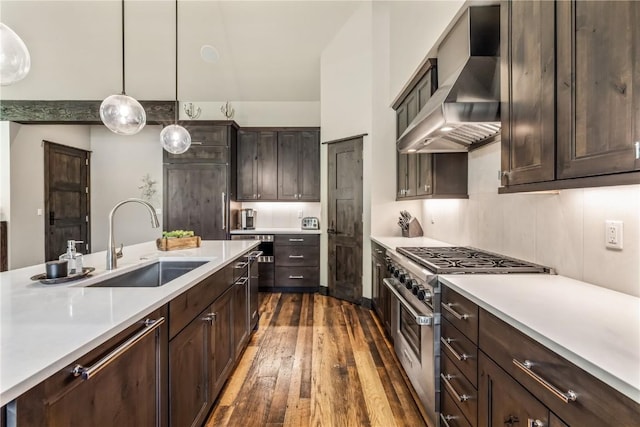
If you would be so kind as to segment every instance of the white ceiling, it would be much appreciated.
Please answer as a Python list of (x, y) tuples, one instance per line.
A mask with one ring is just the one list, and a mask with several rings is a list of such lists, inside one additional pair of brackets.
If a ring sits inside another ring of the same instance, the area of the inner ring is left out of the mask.
[[(323, 50), (358, 6), (359, 1), (243, 1), (179, 0), (178, 18), (179, 99), (191, 101), (320, 101), (320, 56)], [(32, 70), (25, 80), (15, 85), (2, 88), (0, 95), (3, 99), (99, 99), (121, 90), (121, 29), (119, 0), (84, 0), (68, 1), (32, 0), (0, 0), (0, 19), (16, 31), (25, 41), (32, 55)], [(175, 0), (126, 0), (126, 92), (139, 99), (169, 100), (175, 98)], [(220, 54), (219, 62), (211, 63), (202, 61), (199, 50), (205, 44), (214, 46)]]

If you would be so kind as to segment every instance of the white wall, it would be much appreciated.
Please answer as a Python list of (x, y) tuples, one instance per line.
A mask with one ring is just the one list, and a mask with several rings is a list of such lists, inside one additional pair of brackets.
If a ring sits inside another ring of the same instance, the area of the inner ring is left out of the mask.
[[(254, 226), (257, 228), (301, 228), (301, 217), (316, 217), (320, 218), (321, 212), (321, 203), (301, 202), (242, 202), (240, 208), (250, 208), (256, 210), (256, 220)], [(320, 226), (323, 227), (322, 220)]]
[[(162, 149), (159, 138), (161, 126), (147, 126), (138, 134), (131, 136), (120, 136), (113, 133), (103, 126), (91, 126), (91, 146), (92, 150), (91, 171), (91, 196), (92, 218), (91, 231), (93, 252), (106, 250), (108, 238), (108, 214), (118, 202), (128, 198), (141, 198), (141, 193), (142, 177), (147, 174), (156, 181), (157, 195), (151, 202), (154, 207), (162, 209), (163, 176), (162, 171)], [(162, 226), (162, 215), (158, 216), (161, 224), (161, 228), (152, 228), (149, 214), (145, 207), (139, 204), (130, 203), (120, 207), (114, 217), (114, 233), (117, 245), (121, 244), (128, 245), (156, 239), (161, 236)]]
[[(469, 200), (429, 200), (423, 202), (423, 225), (427, 236), (454, 244), (469, 245), (552, 267), (559, 274), (640, 297), (640, 185), (565, 190), (552, 194), (497, 194), (498, 183), (497, 172), (500, 168), (500, 143), (495, 143), (472, 152), (469, 156)], [(604, 247), (604, 220), (620, 220), (624, 222), (623, 251), (610, 250)]]
[(37, 215), (38, 209), (44, 210), (44, 157), (43, 140), (86, 150), (90, 149), (89, 126), (67, 125), (14, 125), (10, 147), (11, 166), (10, 177), (10, 212), (9, 235), (10, 269), (19, 268), (44, 262), (44, 223), (46, 215)]
[[(372, 58), (373, 50), (372, 27), (372, 4), (367, 2), (362, 4), (354, 13), (323, 52), (321, 59), (321, 141), (327, 141), (367, 133), (363, 143), (363, 203), (365, 214), (363, 221), (363, 296), (370, 298), (371, 294), (369, 261), (370, 255), (370, 209), (371, 180), (372, 128)], [(321, 194), (323, 218), (327, 218), (327, 148), (325, 144), (321, 150)], [(322, 286), (328, 286), (327, 234), (323, 233), (321, 237), (321, 276), (320, 281)]]
[[(320, 127), (320, 102), (313, 101), (305, 102), (240, 102), (230, 100), (229, 104), (235, 113), (232, 119), (242, 127)], [(225, 102), (192, 102), (194, 109), (200, 108), (200, 115), (196, 120), (227, 120), (221, 111), (221, 107), (225, 105)], [(180, 113), (180, 119), (188, 120), (189, 118), (184, 111), (184, 105), (189, 106), (189, 101), (181, 102)]]

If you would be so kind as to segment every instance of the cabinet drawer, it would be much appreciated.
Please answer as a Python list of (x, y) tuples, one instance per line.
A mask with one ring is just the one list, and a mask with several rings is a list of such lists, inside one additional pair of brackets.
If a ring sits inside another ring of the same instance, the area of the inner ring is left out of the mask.
[(276, 267), (275, 272), (275, 277), (274, 286), (279, 287), (315, 287), (319, 286), (319, 267)]
[(274, 257), (276, 266), (312, 266), (314, 267), (319, 265), (319, 245), (313, 246), (276, 246), (274, 250)]
[(192, 144), (200, 144), (204, 146), (226, 146), (228, 141), (228, 126), (204, 125), (192, 125), (184, 124), (185, 128), (191, 133)]
[(302, 235), (275, 235), (275, 244), (278, 246), (296, 246), (315, 245), (319, 245), (319, 235), (314, 235), (304, 234)]
[(455, 403), (454, 397), (453, 399), (446, 390), (441, 393), (441, 399), (440, 426), (443, 427), (473, 427), (467, 420), (460, 409)]
[[(569, 425), (597, 425), (636, 426), (640, 417), (640, 405), (615, 390), (534, 340), (482, 309), (480, 309), (480, 348), (502, 368)], [(532, 377), (533, 373), (546, 381), (562, 393), (567, 394), (570, 389), (578, 396), (575, 401), (564, 402), (561, 398), (554, 394), (539, 381)], [(514, 361), (523, 363), (527, 360), (532, 363), (531, 374), (516, 365)]]
[(373, 241), (371, 241), (371, 250), (372, 256), (376, 257), (376, 258), (384, 260), (385, 254), (386, 251), (384, 247), (377, 243)]
[(216, 163), (226, 164), (228, 160), (228, 147), (222, 146), (198, 145), (194, 143), (185, 153), (179, 154), (174, 154), (164, 151), (164, 162), (167, 163), (197, 162)]
[(478, 306), (461, 295), (445, 286), (442, 287), (441, 307), (442, 317), (446, 319), (457, 328), (464, 333), (465, 336), (470, 339), (473, 343), (477, 344), (478, 340)]
[(477, 346), (467, 338), (458, 330), (454, 327), (446, 320), (442, 318), (441, 347), (441, 353), (449, 357), (457, 367), (465, 376), (473, 386), (477, 388)]
[(441, 357), (441, 390), (448, 392), (453, 399), (455, 403), (471, 424), (475, 426), (477, 422), (477, 412), (478, 398), (477, 391), (456, 366), (447, 356)]

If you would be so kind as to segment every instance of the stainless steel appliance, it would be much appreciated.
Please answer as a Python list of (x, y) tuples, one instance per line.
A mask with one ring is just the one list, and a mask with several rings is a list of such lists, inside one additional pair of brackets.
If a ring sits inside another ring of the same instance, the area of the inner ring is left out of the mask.
[(395, 297), (391, 309), (394, 349), (433, 425), (437, 425), (440, 397), (440, 299), (441, 289), (437, 274), (496, 273), (550, 273), (550, 268), (469, 247), (398, 247), (395, 252), (387, 251), (387, 265), (388, 277), (383, 281)]
[(251, 230), (255, 229), (256, 210), (252, 209), (248, 208), (249, 209), (240, 209), (239, 214), (238, 224), (240, 229), (245, 230)]
[(301, 222), (301, 229), (306, 230), (318, 230), (319, 228), (319, 219), (316, 217), (304, 217)]
[(275, 272), (274, 259), (274, 235), (250, 234), (231, 234), (231, 240), (259, 240), (260, 242), (257, 250), (263, 253), (257, 258), (259, 277), (259, 288), (262, 289), (272, 288), (273, 286)]

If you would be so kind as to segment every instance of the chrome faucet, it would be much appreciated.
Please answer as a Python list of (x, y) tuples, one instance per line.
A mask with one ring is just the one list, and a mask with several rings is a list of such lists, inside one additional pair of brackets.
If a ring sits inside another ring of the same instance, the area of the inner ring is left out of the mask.
[(152, 227), (155, 228), (159, 227), (159, 222), (154, 207), (149, 203), (143, 200), (135, 198), (130, 198), (117, 203), (109, 213), (109, 238), (107, 251), (106, 266), (106, 270), (114, 270), (117, 266), (117, 258), (122, 256), (122, 252), (116, 253), (113, 229), (113, 218), (116, 211), (119, 207), (127, 203), (132, 202), (140, 203), (141, 204), (148, 208), (151, 218)]

